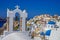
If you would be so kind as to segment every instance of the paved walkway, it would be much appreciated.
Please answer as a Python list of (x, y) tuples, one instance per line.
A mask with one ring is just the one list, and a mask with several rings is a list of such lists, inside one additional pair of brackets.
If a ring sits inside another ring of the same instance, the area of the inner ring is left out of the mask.
[(31, 37), (29, 37), (27, 32), (15, 32), (13, 33), (8, 35), (1, 40), (34, 40), (36, 39), (31, 39)]

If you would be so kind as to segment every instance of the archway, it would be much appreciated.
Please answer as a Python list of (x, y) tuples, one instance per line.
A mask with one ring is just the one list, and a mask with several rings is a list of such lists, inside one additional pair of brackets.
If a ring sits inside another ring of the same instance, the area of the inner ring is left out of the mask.
[(16, 9), (11, 11), (12, 10), (7, 9), (7, 19), (8, 17), (7, 22), (8, 20), (7, 26), (8, 24), (7, 28), (8, 30), (6, 31), (13, 32), (14, 20), (15, 14), (18, 13), (20, 17), (19, 24), (20, 22), (20, 27), (19, 25), (20, 29), (19, 27), (20, 31), (25, 31), (26, 23), (27, 14), (26, 10), (23, 10), (23, 11), (18, 8), (20, 7), (16, 6)]

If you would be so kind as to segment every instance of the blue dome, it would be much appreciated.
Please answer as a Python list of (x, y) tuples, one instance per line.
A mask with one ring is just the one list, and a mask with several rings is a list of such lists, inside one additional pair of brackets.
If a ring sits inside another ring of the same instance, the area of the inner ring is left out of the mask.
[(41, 32), (40, 35), (45, 35), (45, 33), (43, 32)]
[(51, 32), (51, 30), (47, 30), (45, 34), (45, 35), (50, 36)]
[(51, 32), (51, 30), (47, 30), (46, 33), (42, 32), (39, 34), (41, 35), (45, 36), (43, 35), (50, 36)]
[(53, 21), (49, 21), (48, 24), (55, 24), (57, 23)]

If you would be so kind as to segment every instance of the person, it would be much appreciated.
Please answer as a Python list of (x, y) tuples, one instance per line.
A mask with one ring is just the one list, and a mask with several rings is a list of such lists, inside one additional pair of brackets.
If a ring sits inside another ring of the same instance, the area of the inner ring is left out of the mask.
[(31, 38), (35, 39), (34, 38), (35, 34), (35, 30), (36, 26), (37, 25), (33, 24), (31, 30)]
[(33, 40), (34, 36), (34, 28), (32, 26), (31, 33), (31, 37)]

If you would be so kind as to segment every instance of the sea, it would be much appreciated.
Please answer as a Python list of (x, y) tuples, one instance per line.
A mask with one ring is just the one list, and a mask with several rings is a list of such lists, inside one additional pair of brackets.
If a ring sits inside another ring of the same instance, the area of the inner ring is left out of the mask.
[(5, 21), (0, 21), (0, 28), (2, 28), (5, 22), (6, 24), (6, 21)]

